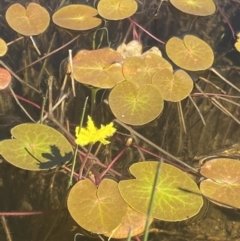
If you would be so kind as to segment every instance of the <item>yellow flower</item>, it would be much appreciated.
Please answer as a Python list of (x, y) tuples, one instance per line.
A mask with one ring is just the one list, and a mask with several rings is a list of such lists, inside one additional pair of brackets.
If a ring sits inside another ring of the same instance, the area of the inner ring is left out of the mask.
[(75, 143), (79, 145), (84, 146), (88, 144), (93, 144), (99, 141), (103, 144), (105, 145), (111, 143), (105, 138), (112, 136), (116, 131), (116, 130), (113, 126), (113, 122), (105, 126), (103, 125), (102, 124), (100, 129), (98, 129), (96, 128), (92, 119), (89, 115), (88, 118), (87, 127), (85, 128), (81, 128), (80, 133), (79, 132), (79, 127), (76, 127), (75, 132), (76, 137), (75, 142)]

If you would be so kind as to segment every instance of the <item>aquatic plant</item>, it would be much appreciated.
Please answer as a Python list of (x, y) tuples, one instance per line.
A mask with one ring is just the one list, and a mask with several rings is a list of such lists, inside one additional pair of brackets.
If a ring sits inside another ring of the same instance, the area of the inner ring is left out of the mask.
[[(199, 32), (193, 36), (190, 26), (183, 36), (179, 33), (175, 36), (164, 35), (164, 42), (156, 37), (158, 17), (163, 6), (168, 6), (182, 16), (188, 16), (184, 13), (200, 16), (212, 15), (218, 7), (212, 0), (196, 1), (168, 1), (101, 0), (93, 3), (87, 0), (88, 5), (62, 3), (56, 7), (53, 2), (38, 4), (30, 2), (24, 6), (20, 4), (10, 4), (4, 11), (9, 31), (13, 30), (23, 36), (8, 43), (4, 42), (11, 36), (0, 36), (0, 55), (3, 59), (0, 63), (4, 68), (0, 68), (1, 105), (4, 105), (4, 96), (13, 96), (18, 104), (33, 123), (25, 123), (11, 127), (12, 139), (0, 140), (0, 155), (12, 165), (23, 170), (47, 172), (51, 180), (48, 188), (52, 191), (55, 187), (63, 196), (61, 201), (57, 200), (53, 208), (58, 208), (58, 214), (54, 218), (58, 219), (66, 201), (69, 213), (77, 224), (89, 232), (111, 238), (124, 238), (140, 235), (145, 231), (144, 239), (146, 240), (149, 225), (158, 220), (172, 222), (187, 220), (200, 214), (204, 197), (219, 206), (240, 209), (239, 200), (238, 160), (231, 158), (217, 158), (203, 164), (199, 169), (181, 160), (171, 153), (179, 139), (176, 155), (186, 157), (190, 152), (191, 146), (184, 146), (184, 151), (179, 151), (189, 132), (201, 119), (204, 125), (210, 124), (203, 119), (210, 113), (206, 101), (220, 109), (224, 116), (240, 123), (232, 107), (240, 106), (232, 98), (238, 98), (239, 88), (229, 81), (215, 69), (215, 63), (220, 60), (218, 55), (215, 59), (215, 47), (210, 38)], [(34, 35), (39, 44), (33, 43), (39, 53), (38, 47), (44, 55), (39, 59), (25, 40)], [(54, 184), (55, 177), (61, 171), (68, 185)], [(221, 79), (234, 90), (231, 96), (218, 84)], [(18, 96), (14, 92), (11, 82), (14, 78), (18, 80), (17, 86)], [(198, 113), (200, 117), (189, 114), (192, 102)], [(154, 129), (155, 140), (162, 140), (156, 145), (148, 134)], [(200, 81), (212, 86), (208, 92), (204, 91)], [(91, 90), (92, 96), (90, 103), (82, 101), (90, 95), (85, 87)], [(22, 49), (21, 57), (24, 61), (20, 63), (19, 56), (15, 57), (20, 45)], [(36, 122), (29, 114), (29, 110), (40, 117)], [(212, 72), (218, 76), (216, 84), (211, 82)], [(138, 18), (144, 13), (149, 20), (145, 22)], [(80, 115), (82, 116), (81, 125), (76, 125), (75, 121)], [(176, 119), (175, 110), (177, 105), (180, 122)], [(165, 139), (169, 134), (172, 138), (170, 144)], [(69, 75), (72, 80), (71, 87), (67, 81)], [(30, 214), (15, 212), (16, 216)], [(187, 116), (188, 123), (186, 128), (184, 120)], [(57, 52), (59, 57), (50, 59)], [(150, 38), (156, 40), (159, 45), (153, 43)], [(46, 241), (52, 227), (45, 236)], [(238, 49), (238, 39), (234, 46)], [(85, 112), (88, 117), (85, 125)], [(151, 40), (145, 41), (143, 35)], [(51, 14), (53, 23), (49, 23)], [(149, 27), (153, 22), (156, 27)], [(171, 4), (180, 11), (170, 7)], [(200, 179), (200, 187), (196, 184)], [(10, 43), (14, 44), (8, 49)], [(66, 46), (70, 46), (67, 52)]]

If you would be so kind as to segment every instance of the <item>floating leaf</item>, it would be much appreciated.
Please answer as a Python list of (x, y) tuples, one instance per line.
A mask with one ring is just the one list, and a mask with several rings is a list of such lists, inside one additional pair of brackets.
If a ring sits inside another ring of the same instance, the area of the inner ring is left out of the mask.
[(147, 53), (144, 57), (130, 57), (125, 59), (123, 63), (123, 74), (126, 80), (131, 81), (139, 85), (144, 85), (153, 83), (152, 82), (152, 78), (155, 72), (162, 69), (168, 69), (172, 71), (172, 67), (169, 63), (168, 61), (156, 54), (151, 53)]
[(6, 69), (2, 68), (0, 68), (0, 90), (4, 89), (8, 86), (11, 81), (11, 74)]
[(73, 4), (74, 5), (69, 5), (64, 7), (60, 9), (54, 13), (52, 18), (54, 23), (59, 26), (65, 28), (73, 30), (86, 30), (94, 28), (100, 25), (101, 23), (101, 19), (94, 17), (98, 14), (97, 10), (87, 5)]
[(240, 33), (238, 33), (237, 36), (237, 42), (234, 44), (236, 45), (234, 45), (238, 52), (240, 52)]
[(138, 84), (138, 86), (142, 85), (151, 84), (151, 76), (148, 72), (147, 70), (147, 66), (143, 58), (134, 56), (136, 57), (129, 57), (124, 60), (122, 69), (123, 73), (124, 76), (126, 80), (131, 81), (137, 84)]
[(173, 71), (172, 65), (166, 60), (160, 56), (161, 55), (155, 53), (151, 53), (149, 52), (144, 54), (144, 59), (147, 66), (147, 70), (150, 75), (152, 76), (156, 73), (155, 72), (160, 70), (167, 69)]
[[(105, 234), (105, 236), (113, 238), (120, 239), (127, 238), (130, 229), (131, 227), (131, 235), (132, 237), (140, 234), (144, 232), (145, 228), (146, 220), (147, 216), (146, 215), (136, 211), (129, 206), (127, 208), (127, 212), (126, 214), (123, 218), (120, 226), (115, 230), (111, 233)], [(154, 220), (152, 219), (151, 218), (150, 223)]]
[(177, 102), (182, 100), (186, 98), (191, 92), (193, 88), (193, 82), (191, 78), (186, 72), (182, 70), (178, 70), (174, 72), (174, 75), (171, 70), (165, 69), (160, 71), (156, 72), (152, 79), (152, 83), (158, 88), (164, 100), (168, 101)]
[(127, 18), (133, 15), (137, 10), (137, 4), (135, 0), (100, 0), (97, 7), (98, 9), (99, 14), (104, 18), (110, 20), (118, 20)]
[[(156, 187), (155, 199), (153, 202), (153, 208), (152, 217), (162, 220), (169, 221), (179, 221), (187, 219), (197, 214), (203, 205), (203, 199), (197, 185), (188, 175), (188, 174), (173, 166), (162, 162), (160, 173), (160, 179)], [(138, 211), (146, 214), (148, 209), (150, 199), (155, 175), (156, 173), (158, 162), (154, 161), (146, 161), (133, 164), (130, 168), (131, 173), (136, 179), (120, 181), (119, 186), (120, 193), (126, 202), (133, 208)]]
[(6, 19), (11, 28), (15, 30), (17, 32), (23, 35), (28, 36), (37, 35), (45, 31), (49, 24), (50, 20), (49, 14), (46, 10), (46, 9), (39, 5), (40, 4), (32, 3), (28, 4), (27, 8), (26, 8), (21, 5), (17, 3), (16, 4), (12, 4), (7, 10), (6, 15)]
[(105, 234), (110, 233), (119, 226), (121, 222), (127, 211), (127, 205), (121, 196), (118, 189), (118, 185), (115, 181), (108, 179), (103, 179), (98, 188), (89, 180), (87, 179), (78, 182), (74, 185), (69, 194), (67, 202), (68, 209), (73, 219), (83, 228), (91, 232), (99, 234)]
[(169, 58), (178, 66), (187, 70), (194, 71), (204, 70), (209, 68), (213, 64), (214, 56), (213, 52), (209, 45), (207, 43), (200, 39), (194, 36), (190, 35), (187, 35), (182, 39), (175, 37), (172, 38), (167, 42), (166, 47), (166, 51)]
[(11, 134), (15, 139), (0, 141), (0, 153), (7, 161), (13, 165), (23, 169), (30, 170), (41, 170), (48, 169), (63, 165), (63, 164), (71, 159), (72, 155), (72, 147), (63, 135), (54, 129), (48, 126), (40, 124), (21, 124), (16, 126), (11, 130)]
[(124, 81), (114, 87), (109, 96), (109, 104), (112, 111), (115, 116), (121, 121), (128, 124), (133, 125), (142, 125), (147, 123), (151, 121), (157, 117), (161, 112), (163, 108), (163, 100), (159, 91), (155, 86), (151, 85), (145, 85), (139, 86), (134, 83), (130, 81)]
[(85, 84), (90, 85), (101, 88), (112, 88), (118, 83), (124, 80), (122, 72), (122, 65), (119, 63), (123, 61), (123, 58), (121, 54), (110, 48), (103, 48), (105, 49), (91, 50), (93, 51), (84, 50), (80, 51), (74, 56), (73, 61), (73, 74), (75, 79), (79, 82)]
[(181, 11), (186, 13), (195, 15), (200, 16), (207, 16), (212, 14), (216, 11), (216, 7), (213, 1), (211, 0), (170, 0), (171, 4), (175, 7)]
[(154, 46), (152, 47), (148, 50), (143, 53), (142, 56), (144, 56), (150, 53), (153, 54), (155, 54), (161, 57), (162, 57), (162, 54), (160, 50), (158, 50), (160, 49)]
[(217, 158), (206, 162), (201, 168), (200, 173), (208, 179), (203, 180), (200, 185), (200, 189), (203, 195), (215, 203), (221, 206), (226, 206), (234, 208), (240, 208), (240, 164), (239, 160), (228, 158)]
[(0, 57), (5, 55), (8, 49), (8, 47), (6, 43), (3, 39), (0, 38)]

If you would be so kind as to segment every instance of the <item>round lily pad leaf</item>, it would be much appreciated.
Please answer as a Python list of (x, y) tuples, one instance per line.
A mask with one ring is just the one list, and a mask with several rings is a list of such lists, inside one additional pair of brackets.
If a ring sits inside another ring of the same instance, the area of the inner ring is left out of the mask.
[(8, 47), (6, 43), (3, 39), (0, 38), (0, 57), (5, 55), (8, 49)]
[(98, 9), (99, 14), (104, 18), (110, 20), (119, 20), (127, 18), (133, 15), (137, 10), (137, 4), (135, 0), (100, 0), (97, 7)]
[(156, 54), (152, 53), (148, 53), (144, 57), (129, 57), (124, 60), (123, 65), (123, 74), (126, 80), (131, 81), (139, 85), (144, 85), (153, 83), (152, 82), (152, 78), (155, 72), (162, 69), (168, 69), (172, 71), (172, 67), (169, 62), (160, 56)]
[(129, 57), (124, 60), (122, 69), (123, 73), (124, 76), (126, 80), (131, 81), (137, 84), (138, 84), (138, 86), (142, 85), (151, 84), (151, 76), (148, 72), (147, 70), (147, 66), (143, 58), (135, 56), (133, 57)]
[(213, 1), (214, 0), (170, 0), (171, 4), (175, 7), (181, 11), (186, 13), (195, 15), (200, 16), (207, 16), (212, 14), (216, 11), (216, 7)]
[[(144, 53), (144, 59), (147, 66), (147, 70), (149, 74), (152, 77), (155, 73), (156, 72), (160, 70), (167, 69), (171, 71), (173, 71), (172, 65), (169, 62), (159, 55), (159, 53), (154, 53), (154, 49), (153, 48), (153, 52)], [(157, 52), (156, 49), (155, 51)]]
[(240, 208), (240, 164), (239, 160), (227, 158), (217, 158), (206, 162), (201, 168), (200, 172), (203, 176), (207, 178), (201, 182), (200, 187), (202, 194), (210, 200), (217, 204), (221, 206), (225, 206), (235, 208)]
[[(146, 221), (147, 217), (145, 214), (138, 212), (130, 207), (131, 206), (128, 206), (126, 215), (124, 216), (120, 225), (111, 233), (105, 234), (105, 236), (117, 239), (121, 239), (129, 237), (128, 236), (129, 230), (131, 227), (131, 235), (132, 237), (140, 234), (144, 232), (145, 228)], [(150, 221), (150, 224), (153, 220), (153, 217)]]
[(21, 124), (11, 129), (11, 133), (14, 139), (1, 141), (0, 144), (0, 153), (7, 161), (13, 165), (26, 170), (32, 170), (36, 171), (40, 170), (44, 170), (57, 167), (62, 165), (68, 161), (72, 158), (72, 148), (70, 144), (64, 136), (60, 133), (54, 129), (48, 126), (40, 124)]
[(186, 72), (182, 70), (178, 70), (174, 72), (174, 74), (169, 70), (167, 69), (163, 69), (165, 70), (158, 71), (155, 73), (152, 79), (152, 83), (158, 88), (164, 100), (168, 101), (177, 102), (182, 100), (186, 98), (191, 92), (193, 88), (193, 82), (191, 78)]
[(121, 196), (118, 189), (118, 185), (115, 181), (108, 179), (103, 179), (98, 188), (88, 179), (77, 182), (70, 191), (67, 201), (68, 210), (73, 219), (83, 228), (93, 233), (101, 234), (105, 234), (110, 233), (119, 226), (123, 218), (126, 214), (127, 210), (127, 205)]
[(52, 18), (54, 23), (59, 26), (65, 28), (73, 30), (86, 30), (94, 28), (100, 25), (102, 20), (96, 17), (94, 17), (98, 14), (97, 10), (87, 5), (73, 4), (74, 5), (69, 5), (64, 7), (60, 9), (54, 13)]
[(237, 36), (237, 40), (235, 44), (234, 45), (238, 52), (240, 52), (240, 33), (238, 33)]
[[(156, 188), (155, 198), (153, 205), (152, 217), (158, 219), (166, 221), (178, 221), (185, 220), (197, 214), (200, 210), (203, 204), (203, 199), (196, 183), (192, 180), (188, 174), (173, 166), (165, 163), (162, 163), (160, 171), (160, 178)], [(126, 202), (134, 209), (145, 214), (147, 213), (148, 208), (155, 176), (157, 169), (158, 162), (154, 161), (146, 161), (133, 164), (130, 168), (130, 172), (136, 179), (120, 181), (119, 186), (120, 193)]]
[(166, 51), (168, 56), (175, 64), (184, 69), (192, 71), (198, 71), (208, 69), (212, 65), (214, 60), (214, 56), (213, 52), (211, 48), (207, 43), (200, 39), (192, 35), (187, 35), (182, 39), (175, 37), (173, 37), (167, 42), (166, 47)]
[(127, 124), (134, 125), (142, 125), (147, 123), (155, 119), (160, 114), (163, 109), (163, 100), (159, 91), (155, 86), (151, 85), (144, 85), (140, 86), (130, 81), (124, 81), (114, 87), (109, 96), (109, 104), (112, 111), (115, 116), (121, 121)]
[(49, 14), (46, 9), (39, 5), (40, 4), (32, 3), (28, 4), (27, 8), (26, 8), (20, 4), (16, 3), (10, 6), (7, 10), (6, 15), (6, 20), (12, 29), (21, 34), (27, 36), (37, 35), (43, 32), (47, 29), (48, 26), (50, 21), (50, 17)]
[(4, 89), (8, 86), (11, 81), (11, 75), (8, 70), (4, 69), (5, 68), (0, 68), (0, 90)]
[(73, 61), (73, 73), (74, 77), (78, 82), (100, 88), (112, 88), (118, 83), (124, 80), (122, 72), (122, 64), (123, 58), (121, 54), (110, 48), (105, 48), (101, 49), (88, 51), (89, 50), (83, 50), (79, 52), (74, 56)]

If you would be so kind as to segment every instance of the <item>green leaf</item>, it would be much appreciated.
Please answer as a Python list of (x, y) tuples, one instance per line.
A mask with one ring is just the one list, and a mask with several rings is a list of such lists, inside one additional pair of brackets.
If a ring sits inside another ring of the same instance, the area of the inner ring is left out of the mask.
[(201, 192), (205, 196), (211, 201), (221, 206), (225, 206), (235, 208), (240, 208), (240, 164), (239, 160), (235, 159), (227, 158), (216, 158), (206, 162), (201, 168), (200, 172), (203, 176), (207, 178), (201, 182), (200, 187)]
[(7, 52), (8, 48), (7, 44), (6, 43), (1, 37), (0, 39), (0, 57), (4, 56)]
[(6, 14), (6, 18), (7, 22), (10, 26), (13, 29), (17, 32), (23, 35), (28, 36), (37, 35), (45, 31), (48, 26), (50, 22), (50, 18), (49, 14), (46, 9), (39, 5), (40, 4), (32, 3), (28, 4), (27, 8), (26, 8), (20, 4), (16, 3), (10, 6), (7, 10)]
[[(130, 207), (131, 206), (127, 206), (127, 212), (125, 216), (123, 218), (121, 222), (120, 226), (117, 227), (113, 232), (105, 234), (105, 236), (113, 238), (120, 239), (127, 238), (128, 236), (129, 230), (131, 227), (131, 236), (135, 236), (140, 234), (144, 232), (145, 228), (146, 220), (147, 216), (145, 214), (138, 212)], [(150, 223), (154, 220), (152, 219), (151, 218)]]
[(191, 78), (186, 72), (182, 70), (178, 70), (173, 73), (169, 70), (167, 69), (166, 69), (156, 72), (152, 79), (152, 83), (158, 88), (164, 100), (168, 101), (177, 102), (182, 100), (186, 98), (191, 92), (193, 88), (193, 82)]
[[(202, 196), (196, 184), (186, 173), (171, 165), (163, 163), (161, 166), (160, 176), (160, 180), (157, 187), (153, 208), (152, 217), (162, 220), (169, 221), (179, 221), (187, 219), (197, 214), (201, 208), (203, 204)], [(131, 173), (136, 179), (120, 181), (119, 186), (120, 193), (126, 202), (133, 208), (138, 211), (146, 214), (147, 212), (153, 184), (158, 162), (154, 161), (146, 161), (133, 164), (130, 168)]]
[(78, 82), (100, 88), (112, 88), (118, 83), (124, 80), (122, 72), (122, 65), (119, 63), (122, 62), (123, 58), (121, 54), (110, 48), (103, 48), (105, 49), (91, 50), (93, 51), (83, 50), (76, 54), (73, 59), (73, 71), (74, 77)]
[(209, 45), (207, 43), (200, 39), (192, 35), (187, 35), (182, 39), (176, 37), (172, 37), (166, 44), (166, 51), (168, 56), (175, 64), (184, 69), (192, 71), (196, 71), (208, 69), (213, 64), (214, 56), (213, 52)]
[(11, 134), (15, 139), (0, 141), (0, 153), (7, 161), (13, 165), (23, 169), (30, 170), (44, 170), (60, 166), (71, 159), (72, 155), (72, 148), (71, 146), (64, 136), (54, 129), (45, 125), (39, 124), (21, 124), (16, 126), (11, 130)]
[(101, 20), (101, 19), (94, 17), (98, 14), (97, 10), (89, 6), (85, 5), (77, 4), (72, 4), (74, 5), (69, 5), (59, 9), (53, 15), (53, 22), (57, 25), (61, 27), (73, 30), (86, 30), (94, 28), (100, 25), (102, 21)]
[(137, 10), (137, 5), (136, 1), (132, 0), (100, 0), (97, 7), (98, 9), (99, 14), (104, 18), (110, 20), (119, 20), (124, 19), (133, 15)]
[(216, 7), (213, 1), (211, 0), (170, 0), (171, 4), (178, 9), (183, 12), (199, 16), (207, 16), (212, 14), (216, 11)]
[(155, 73), (156, 72), (163, 69), (168, 69), (172, 71), (172, 67), (168, 61), (156, 54), (151, 53), (147, 53), (144, 57), (136, 57), (138, 56), (130, 57), (126, 58), (123, 63), (123, 74), (126, 80), (131, 81), (135, 83), (140, 86), (141, 85), (151, 84), (152, 82), (152, 77)]
[(147, 123), (155, 119), (160, 114), (163, 109), (163, 100), (159, 91), (155, 86), (151, 85), (143, 85), (139, 86), (131, 81), (124, 81), (114, 87), (109, 96), (109, 104), (112, 111), (115, 116), (121, 121), (128, 124), (135, 125), (142, 125)]
[(110, 233), (120, 225), (122, 218), (126, 215), (127, 209), (127, 205), (121, 196), (118, 189), (118, 185), (115, 181), (108, 179), (103, 179), (98, 188), (88, 179), (79, 181), (79, 182), (74, 185), (69, 194), (67, 202), (68, 209), (73, 219), (83, 228), (91, 232), (99, 234), (105, 234)]

